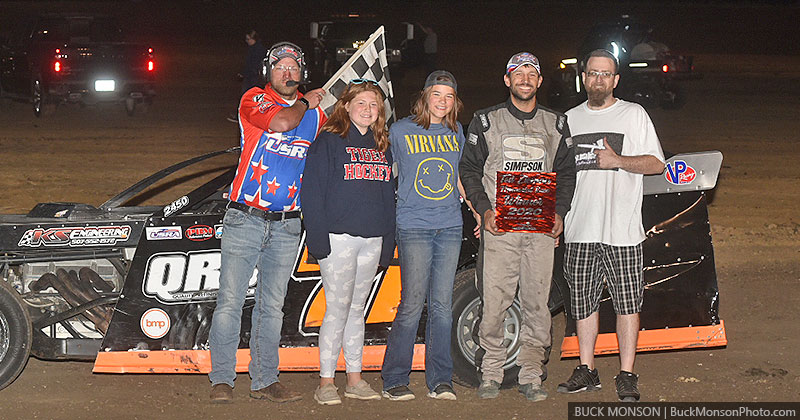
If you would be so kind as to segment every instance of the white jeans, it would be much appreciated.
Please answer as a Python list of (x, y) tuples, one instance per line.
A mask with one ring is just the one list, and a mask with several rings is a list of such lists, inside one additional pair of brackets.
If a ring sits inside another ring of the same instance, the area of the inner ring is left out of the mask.
[(330, 234), (331, 252), (327, 257), (319, 261), (326, 302), (326, 309), (319, 335), (320, 367), (320, 376), (324, 378), (334, 378), (339, 352), (343, 350), (347, 373), (361, 372), (364, 335), (365, 303), (377, 270), (382, 247), (382, 237), (365, 238), (352, 236), (347, 234)]

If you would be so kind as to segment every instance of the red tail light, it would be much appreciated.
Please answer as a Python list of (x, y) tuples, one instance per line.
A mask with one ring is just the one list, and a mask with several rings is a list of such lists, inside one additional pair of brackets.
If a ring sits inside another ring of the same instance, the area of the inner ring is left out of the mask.
[(60, 61), (56, 61), (54, 62), (54, 66), (53, 68), (55, 72), (61, 72), (62, 68), (61, 63)]
[(669, 70), (669, 65), (665, 64), (662, 67), (662, 72), (667, 73)]
[(147, 53), (149, 58), (147, 64), (147, 71), (152, 73), (155, 69), (155, 63), (153, 57), (153, 48), (151, 47), (147, 49)]

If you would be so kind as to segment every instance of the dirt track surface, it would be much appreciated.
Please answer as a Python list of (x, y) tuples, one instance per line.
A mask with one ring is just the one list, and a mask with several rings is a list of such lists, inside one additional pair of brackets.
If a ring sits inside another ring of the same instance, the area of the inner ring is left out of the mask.
[[(656, 25), (656, 31), (669, 46), (695, 55), (696, 68), (705, 78), (685, 83), (689, 102), (679, 111), (652, 110), (651, 114), (664, 149), (675, 152), (719, 150), (724, 154), (723, 169), (709, 209), (720, 293), (720, 314), (727, 327), (728, 347), (638, 355), (636, 368), (644, 401), (800, 401), (800, 359), (797, 314), (800, 298), (800, 217), (796, 206), (800, 199), (800, 57), (797, 45), (787, 42), (800, 15), (797, 7), (779, 7), (756, 4), (680, 6), (645, 3), (631, 6), (643, 19)], [(35, 119), (28, 104), (3, 103), (0, 112), (0, 213), (24, 213), (40, 201), (74, 201), (97, 205), (139, 179), (173, 163), (203, 153), (238, 145), (238, 128), (224, 118), (235, 107), (238, 85), (233, 79), (245, 52), (238, 33), (253, 24), (272, 42), (279, 36), (271, 27), (302, 37), (308, 22), (293, 15), (281, 20), (257, 19), (269, 8), (233, 3), (236, 8), (203, 1), (188, 19), (178, 8), (148, 12), (148, 1), (121, 5), (145, 32), (155, 33), (161, 78), (155, 103), (148, 113), (127, 117), (122, 106), (60, 107), (50, 119)], [(305, 393), (302, 402), (280, 405), (248, 399), (248, 376), (239, 375), (232, 406), (207, 405), (209, 383), (205, 375), (95, 375), (91, 363), (30, 361), (18, 380), (0, 392), (0, 419), (32, 418), (61, 419), (90, 418), (437, 418), (566, 419), (568, 401), (616, 401), (612, 379), (618, 368), (617, 357), (603, 357), (596, 361), (605, 387), (600, 393), (566, 396), (554, 392), (557, 384), (567, 378), (577, 361), (552, 359), (549, 365), (548, 400), (532, 405), (514, 390), (503, 391), (497, 400), (480, 401), (472, 389), (457, 387), (459, 402), (443, 402), (426, 399), (423, 373), (413, 373), (411, 387), (419, 398), (408, 403), (347, 401), (339, 407), (319, 407), (311, 397), (318, 380), (315, 373), (283, 373), (281, 381)], [(455, 72), (466, 108), (462, 122), (467, 123), (472, 111), (503, 100), (505, 93), (500, 79), (507, 56), (525, 48), (535, 51), (548, 69), (578, 41), (594, 16), (577, 2), (540, 5), (510, 2), (501, 8), (470, 7), (448, 12), (453, 21), (438, 23), (442, 66)], [(395, 84), (399, 115), (406, 115), (409, 94), (420, 86), (425, 74), (413, 70)], [(148, 194), (148, 203), (164, 204), (198, 183), (189, 179), (189, 185), (171, 190), (172, 182)], [(444, 15), (443, 6), (423, 5), (413, 17), (409, 7), (392, 6), (403, 20)], [(9, 3), (0, 6), (3, 21), (29, 6)], [(562, 314), (555, 318), (554, 354), (558, 353), (564, 322)], [(367, 372), (366, 379), (379, 389), (379, 374)], [(623, 13), (622, 7), (607, 5), (606, 15)], [(78, 8), (108, 7), (101, 3), (87, 3)], [(208, 174), (218, 168), (219, 162), (202, 168)], [(60, 2), (37, 5), (67, 7), (73, 4)], [(510, 10), (518, 11), (509, 23), (505, 18)]]

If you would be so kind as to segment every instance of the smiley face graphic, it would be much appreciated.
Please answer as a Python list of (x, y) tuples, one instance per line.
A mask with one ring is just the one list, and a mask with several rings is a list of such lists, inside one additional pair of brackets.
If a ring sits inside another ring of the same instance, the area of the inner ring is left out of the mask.
[(445, 159), (435, 157), (423, 160), (418, 167), (414, 184), (416, 190), (419, 195), (425, 198), (433, 200), (441, 200), (447, 197), (453, 192), (455, 179), (454, 167)]

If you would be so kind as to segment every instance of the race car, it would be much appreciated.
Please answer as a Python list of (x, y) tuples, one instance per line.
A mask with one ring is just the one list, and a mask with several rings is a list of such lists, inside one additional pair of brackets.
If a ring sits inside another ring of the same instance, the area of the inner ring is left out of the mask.
[[(239, 147), (203, 155), (174, 165), (140, 181), (99, 206), (73, 203), (39, 203), (25, 215), (0, 215), (0, 389), (10, 385), (22, 371), (30, 355), (47, 360), (94, 360), (94, 372), (123, 373), (209, 373), (208, 336), (219, 282), (220, 244), (227, 192), (236, 168), (231, 166), (187, 194), (160, 206), (134, 205), (150, 186), (175, 172), (212, 159), (237, 156)], [(672, 156), (663, 175), (646, 177), (644, 203), (646, 287), (639, 347), (641, 351), (726, 345), (724, 325), (717, 312), (719, 300), (707, 211), (707, 193), (715, 187), (722, 156), (717, 151)], [(307, 252), (304, 236), (295, 256), (295, 266), (285, 299), (279, 369), (306, 371), (319, 369), (318, 334), (326, 306), (318, 264)], [(476, 337), (482, 307), (475, 285), (475, 259), (478, 243), (472, 235), (474, 221), (464, 205), (464, 238), (454, 287), (452, 345), (455, 382), (477, 387), (480, 352)], [(376, 273), (364, 316), (366, 323), (363, 368), (369, 370), (380, 370), (389, 330), (400, 300), (400, 268), (395, 257), (391, 266)], [(518, 302), (508, 308), (505, 329), (507, 337), (506, 386), (515, 382), (521, 315)], [(236, 371), (247, 371), (255, 275), (244, 306)], [(598, 343), (598, 353), (616, 352), (612, 306), (604, 300), (601, 307), (601, 333)], [(552, 314), (561, 311), (566, 289), (560, 267), (563, 254), (558, 247), (550, 303)], [(423, 313), (414, 353), (413, 369), (424, 369), (424, 317)], [(577, 354), (574, 322), (568, 322), (561, 350), (563, 357)]]
[(599, 23), (592, 27), (577, 50), (577, 56), (561, 59), (550, 80), (547, 99), (549, 106), (561, 110), (569, 109), (586, 100), (586, 94), (581, 78), (586, 58), (590, 52), (596, 49), (606, 49), (617, 57), (619, 64), (620, 81), (615, 91), (616, 96), (630, 101), (639, 103), (646, 108), (659, 107), (666, 109), (678, 109), (685, 104), (685, 95), (678, 83), (679, 81), (701, 77), (694, 71), (693, 57), (677, 53), (671, 50), (664, 44), (651, 38), (652, 28), (627, 15), (623, 16), (617, 20)]

